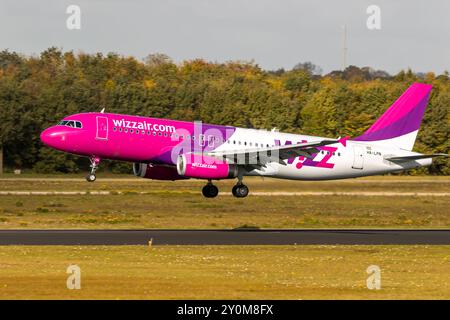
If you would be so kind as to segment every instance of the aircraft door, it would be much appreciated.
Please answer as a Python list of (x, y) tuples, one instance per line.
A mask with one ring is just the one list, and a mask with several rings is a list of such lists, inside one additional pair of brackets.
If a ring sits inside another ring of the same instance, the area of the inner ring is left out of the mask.
[(352, 168), (354, 169), (358, 169), (362, 170), (363, 169), (364, 161), (364, 156), (365, 148), (362, 146), (358, 145), (354, 145), (353, 148), (354, 155)]
[(108, 118), (103, 116), (97, 116), (96, 120), (97, 124), (96, 139), (101, 140), (108, 140)]

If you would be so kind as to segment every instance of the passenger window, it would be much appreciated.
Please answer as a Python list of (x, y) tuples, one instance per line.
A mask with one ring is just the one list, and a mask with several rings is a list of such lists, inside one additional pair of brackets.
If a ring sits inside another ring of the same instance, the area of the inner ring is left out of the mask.
[(202, 134), (200, 134), (199, 137), (199, 145), (201, 146), (205, 146), (205, 136)]
[(80, 121), (76, 121), (75, 125), (76, 123), (76, 128), (82, 128), (82, 123)]
[(208, 146), (210, 147), (214, 147), (215, 138), (214, 136), (210, 136), (209, 134), (208, 139)]

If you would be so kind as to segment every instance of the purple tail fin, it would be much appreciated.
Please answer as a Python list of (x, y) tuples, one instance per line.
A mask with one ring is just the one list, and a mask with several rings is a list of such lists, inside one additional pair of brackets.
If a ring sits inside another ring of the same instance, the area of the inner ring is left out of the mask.
[(356, 141), (382, 141), (406, 150), (412, 150), (429, 98), (432, 86), (426, 84), (414, 83), (395, 101), (373, 125), (362, 135), (354, 139)]

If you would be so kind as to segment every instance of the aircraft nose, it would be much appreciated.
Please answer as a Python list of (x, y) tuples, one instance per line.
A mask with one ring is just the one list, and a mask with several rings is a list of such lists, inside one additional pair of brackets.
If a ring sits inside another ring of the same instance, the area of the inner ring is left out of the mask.
[(42, 142), (46, 145), (50, 147), (55, 148), (61, 147), (61, 144), (64, 143), (65, 138), (65, 134), (61, 131), (54, 127), (50, 127), (41, 132), (40, 138)]
[(50, 141), (51, 137), (50, 136), (50, 131), (49, 129), (51, 128), (48, 128), (43, 131), (42, 131), (40, 135), (40, 139), (44, 144), (48, 145)]

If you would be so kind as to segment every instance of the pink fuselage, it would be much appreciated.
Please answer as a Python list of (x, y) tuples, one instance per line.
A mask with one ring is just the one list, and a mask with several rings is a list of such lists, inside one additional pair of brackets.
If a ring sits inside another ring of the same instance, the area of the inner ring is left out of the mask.
[(235, 127), (202, 124), (198, 125), (193, 122), (179, 121), (136, 116), (106, 113), (81, 113), (66, 117), (64, 120), (71, 120), (78, 121), (82, 124), (81, 128), (56, 125), (44, 130), (41, 135), (41, 140), (47, 145), (55, 149), (78, 155), (106, 159), (136, 162), (176, 164), (177, 155), (193, 151), (204, 152), (214, 150), (234, 133)]

